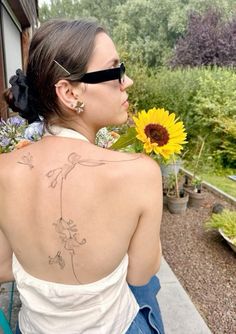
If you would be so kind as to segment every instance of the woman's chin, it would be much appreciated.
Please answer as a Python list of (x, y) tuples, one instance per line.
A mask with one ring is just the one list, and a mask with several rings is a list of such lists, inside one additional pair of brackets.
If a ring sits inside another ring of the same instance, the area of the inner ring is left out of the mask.
[(120, 115), (119, 116), (121, 117), (119, 117), (117, 125), (121, 125), (127, 122), (128, 118), (128, 113), (127, 111), (123, 111), (123, 109)]
[(115, 117), (107, 122), (107, 123), (100, 127), (100, 128), (110, 126), (117, 126), (122, 125), (126, 123), (128, 119), (128, 114), (127, 112), (122, 110), (117, 116), (115, 119)]

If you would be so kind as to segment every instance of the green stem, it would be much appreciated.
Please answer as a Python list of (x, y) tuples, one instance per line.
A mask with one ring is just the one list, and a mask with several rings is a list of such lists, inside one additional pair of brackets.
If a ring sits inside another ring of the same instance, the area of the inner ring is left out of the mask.
[(173, 154), (174, 167), (175, 181), (176, 197), (179, 198), (179, 191), (178, 180), (177, 173), (177, 169), (175, 157)]
[(202, 142), (199, 152), (196, 163), (193, 173), (193, 181), (196, 175), (196, 171), (198, 167), (199, 162), (204, 146), (205, 142), (202, 138)]

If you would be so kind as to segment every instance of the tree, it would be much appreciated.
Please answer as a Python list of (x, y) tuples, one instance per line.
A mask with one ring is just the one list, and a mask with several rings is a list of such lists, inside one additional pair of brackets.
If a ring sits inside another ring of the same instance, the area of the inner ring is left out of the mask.
[(183, 6), (180, 0), (82, 0), (78, 1), (72, 0), (52, 0), (50, 5), (45, 4), (40, 7), (40, 21), (43, 22), (51, 18), (58, 18), (65, 17), (74, 19), (80, 17), (92, 17), (97, 19), (103, 24), (119, 46), (119, 49), (127, 49), (131, 61), (139, 61), (152, 66), (163, 64), (164, 60), (168, 58), (176, 39), (184, 31), (184, 25), (178, 19), (183, 11)]
[(117, 45), (119, 50), (125, 53), (130, 62), (135, 63), (140, 62), (150, 66), (159, 66), (167, 64), (172, 55), (172, 50), (177, 40), (186, 33), (187, 19), (189, 11), (198, 10), (200, 14), (206, 10), (211, 5), (221, 9), (222, 17), (228, 18), (232, 16), (233, 9), (235, 8), (235, 0), (51, 0), (50, 5), (45, 4), (40, 7), (40, 21), (43, 22), (51, 18), (68, 18), (75, 19), (81, 17), (88, 17), (95, 18), (105, 26)]
[(221, 36), (221, 37), (218, 42), (218, 52), (219, 64), (223, 66), (236, 66), (236, 17), (231, 20), (231, 21), (227, 23), (222, 27)]
[(117, 8), (117, 13), (119, 16), (118, 25), (114, 27), (113, 34), (114, 40), (127, 51), (128, 51), (131, 62), (137, 62), (137, 61), (149, 66), (158, 66), (163, 65), (171, 53), (171, 51), (176, 39), (183, 31), (183, 26), (179, 22), (177, 18), (181, 11), (183, 6), (181, 5), (180, 0), (128, 0), (122, 5)]
[(123, 4), (127, 0), (64, 0), (51, 0), (50, 5), (44, 4), (40, 7), (40, 21), (44, 22), (52, 18), (64, 18), (75, 19), (83, 17), (91, 18), (96, 19), (105, 26), (109, 33), (112, 33), (113, 27), (117, 25), (118, 17), (116, 14), (116, 7)]
[(220, 66), (228, 65), (235, 66), (236, 64), (236, 58), (235, 54), (236, 48), (236, 19), (233, 19), (229, 22), (224, 22), (222, 13), (216, 9), (210, 9), (203, 14), (199, 14), (197, 11), (190, 13), (188, 22), (187, 31), (184, 37), (180, 38), (177, 43), (175, 48), (174, 55), (170, 63), (172, 67), (185, 66), (215, 65)]
[(40, 22), (44, 22), (50, 19), (55, 18), (72, 18), (70, 19), (76, 18), (76, 17), (80, 11), (79, 10), (79, 6), (80, 2), (73, 0), (51, 0), (51, 2), (49, 5), (45, 3), (39, 8), (39, 14)]
[(83, 17), (91, 17), (95, 18), (102, 24), (103, 24), (110, 34), (112, 34), (114, 28), (117, 24), (119, 20), (119, 16), (117, 14), (117, 10), (118, 6), (122, 5), (127, 1), (125, 0), (81, 0), (80, 3), (81, 13)]

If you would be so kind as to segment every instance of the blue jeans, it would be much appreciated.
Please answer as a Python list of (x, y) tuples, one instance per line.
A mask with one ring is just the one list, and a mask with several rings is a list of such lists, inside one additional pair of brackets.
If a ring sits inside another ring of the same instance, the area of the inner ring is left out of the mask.
[(164, 328), (163, 324), (160, 310), (159, 305), (157, 301), (156, 296), (160, 289), (160, 283), (159, 279), (154, 275), (147, 284), (142, 286), (135, 286), (129, 285), (129, 286), (137, 301), (139, 305), (140, 309), (136, 317), (129, 328), (126, 334), (164, 334)]
[(16, 334), (22, 334), (19, 328), (19, 325), (17, 321), (16, 332)]
[(152, 328), (151, 329), (148, 323), (148, 322), (145, 317), (141, 311), (140, 310), (130, 326), (126, 334), (148, 334), (157, 333), (159, 332), (154, 332)]

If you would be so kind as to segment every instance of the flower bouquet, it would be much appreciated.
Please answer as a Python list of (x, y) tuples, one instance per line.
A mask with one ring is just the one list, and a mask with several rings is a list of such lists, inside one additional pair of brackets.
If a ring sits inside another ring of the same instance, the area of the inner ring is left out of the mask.
[(104, 148), (108, 148), (112, 146), (114, 142), (115, 142), (119, 139), (120, 135), (116, 132), (114, 131), (110, 131), (105, 127), (101, 129), (100, 129), (96, 135), (95, 143), (99, 146)]
[(36, 122), (28, 125), (27, 121), (18, 116), (14, 116), (9, 118), (5, 121), (0, 119), (0, 154), (10, 152), (30, 144), (33, 141), (37, 141), (42, 137), (43, 129), (43, 122)]
[[(44, 125), (43, 121), (39, 121), (32, 123), (29, 125), (26, 120), (18, 116), (14, 116), (9, 118), (5, 121), (0, 119), (0, 154), (10, 152), (30, 144), (34, 141), (37, 141), (41, 139), (43, 135), (43, 129)], [(120, 137), (119, 134), (114, 131), (109, 131), (106, 127), (99, 130), (96, 136), (96, 144), (101, 147), (108, 148)]]

